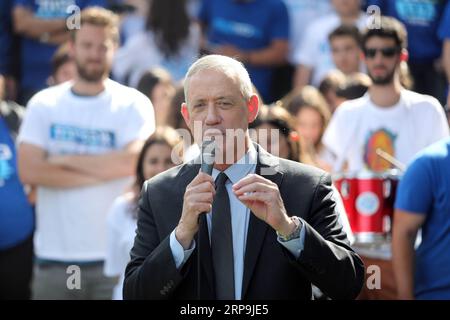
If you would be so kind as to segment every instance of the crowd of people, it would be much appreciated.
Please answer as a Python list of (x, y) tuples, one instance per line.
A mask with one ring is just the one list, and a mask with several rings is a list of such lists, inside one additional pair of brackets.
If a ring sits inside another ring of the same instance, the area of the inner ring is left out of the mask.
[[(192, 121), (195, 114), (199, 119), (202, 106), (189, 109), (187, 92), (194, 91), (185, 77), (202, 56), (227, 56), (239, 61), (248, 72), (252, 86), (248, 104), (258, 102), (254, 119), (248, 123), (252, 140), (274, 155), (320, 169), (334, 176), (367, 172), (379, 175), (398, 169), (395, 178), (399, 181), (389, 234), (380, 245), (360, 245), (345, 211), (342, 189), (332, 188), (340, 225), (366, 266), (375, 265), (381, 267), (381, 288), (373, 289), (363, 286), (358, 299), (450, 299), (450, 273), (445, 269), (450, 256), (449, 138), (450, 110), (450, 1), (271, 0), (5, 0), (0, 2), (0, 299), (122, 299), (122, 288), (131, 249), (134, 261), (129, 268), (128, 297), (152, 296), (159, 288), (138, 288), (136, 284), (137, 261), (152, 250), (143, 243), (146, 234), (135, 234), (138, 224), (147, 231), (170, 234), (173, 223), (155, 213), (162, 226), (139, 220), (143, 205), (139, 200), (144, 182), (173, 167), (197, 158), (201, 152)], [(81, 267), (81, 289), (73, 290), (67, 286), (68, 267), (73, 265)], [(316, 298), (341, 297), (332, 290), (333, 280), (325, 279), (325, 292), (320, 292), (322, 279), (317, 279)], [(229, 110), (236, 102), (225, 96), (214, 102), (223, 111)], [(198, 85), (209, 86), (203, 94), (215, 92), (217, 82), (198, 81)], [(181, 269), (192, 252), (183, 246), (186, 258), (175, 262)], [(173, 249), (174, 231), (166, 248)], [(338, 239), (337, 250), (348, 250)], [(234, 73), (223, 66), (224, 75)], [(235, 298), (243, 297), (237, 288)]]

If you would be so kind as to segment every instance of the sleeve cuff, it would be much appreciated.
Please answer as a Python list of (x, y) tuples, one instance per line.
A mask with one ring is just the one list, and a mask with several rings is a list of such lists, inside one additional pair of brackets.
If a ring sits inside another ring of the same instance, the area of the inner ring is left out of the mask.
[(195, 240), (194, 239), (191, 245), (191, 246), (188, 250), (184, 250), (182, 246), (178, 241), (176, 238), (175, 234), (175, 230), (174, 229), (170, 235), (170, 246), (175, 263), (177, 269), (180, 269), (190, 257), (196, 246)]
[(277, 240), (282, 246), (284, 246), (297, 260), (304, 248), (305, 234), (305, 229), (302, 221), (300, 221), (301, 223), (300, 227), (301, 229), (298, 237), (295, 238), (288, 241), (283, 241), (278, 235)]

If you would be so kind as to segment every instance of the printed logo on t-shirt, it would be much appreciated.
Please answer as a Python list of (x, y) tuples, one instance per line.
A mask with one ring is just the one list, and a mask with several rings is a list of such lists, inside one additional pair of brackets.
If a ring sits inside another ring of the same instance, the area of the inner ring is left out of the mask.
[(9, 146), (5, 144), (0, 144), (0, 186), (1, 188), (4, 184), (5, 186), (5, 181), (9, 179), (14, 173), (14, 168), (11, 166), (10, 161), (12, 158), (12, 152)]
[(404, 21), (406, 21), (411, 24), (420, 25), (426, 26), (433, 22), (436, 16), (436, 8), (435, 6), (438, 1), (436, 0), (421, 1), (401, 0), (397, 0), (395, 3), (396, 9), (400, 18)]
[(98, 129), (92, 129), (80, 128), (75, 126), (56, 124), (52, 124), (50, 128), (50, 138), (54, 141), (71, 143), (75, 145), (79, 145), (91, 147), (96, 147), (110, 149), (114, 149), (116, 146), (116, 140), (115, 133), (111, 131)]
[(379, 149), (394, 157), (395, 153), (395, 141), (398, 136), (387, 129), (384, 128), (369, 132), (364, 147), (364, 162), (367, 169), (377, 172), (380, 172), (388, 170), (392, 168), (391, 163), (387, 161), (378, 155), (376, 151)]
[(215, 18), (212, 23), (212, 28), (218, 32), (223, 34), (230, 35), (239, 36), (245, 38), (263, 38), (263, 34), (261, 30), (259, 30), (254, 26), (250, 24), (232, 21), (221, 18)]
[(76, 4), (75, 0), (37, 0), (36, 2), (38, 6), (35, 14), (37, 18), (46, 19), (64, 18), (69, 14), (65, 11), (71, 6)]

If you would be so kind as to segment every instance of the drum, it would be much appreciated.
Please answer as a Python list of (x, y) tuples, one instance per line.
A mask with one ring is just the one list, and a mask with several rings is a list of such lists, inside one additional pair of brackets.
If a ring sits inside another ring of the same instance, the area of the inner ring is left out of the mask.
[(351, 228), (354, 234), (356, 243), (363, 243), (372, 244), (385, 241), (390, 237), (391, 226), (394, 209), (395, 194), (399, 179), (399, 175), (397, 171), (392, 170), (384, 173), (377, 173), (369, 171), (364, 171), (356, 173), (341, 173), (333, 176), (333, 181), (341, 196), (346, 210)]

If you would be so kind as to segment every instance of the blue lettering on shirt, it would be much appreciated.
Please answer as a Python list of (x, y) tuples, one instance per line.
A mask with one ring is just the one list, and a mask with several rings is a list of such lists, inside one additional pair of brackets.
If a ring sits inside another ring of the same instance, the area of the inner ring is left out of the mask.
[(78, 145), (82, 145), (92, 147), (102, 147), (112, 149), (116, 147), (116, 138), (114, 132), (106, 130), (94, 129), (86, 129), (68, 125), (52, 124), (50, 128), (50, 138), (55, 141), (68, 142), (74, 143)]
[(76, 4), (74, 0), (37, 0), (38, 6), (37, 10), (35, 14), (37, 18), (46, 19), (64, 18), (69, 14), (66, 12), (68, 7)]
[(395, 3), (396, 9), (400, 18), (405, 21), (411, 24), (422, 25), (426, 26), (430, 24), (434, 20), (436, 16), (436, 4), (430, 1), (421, 1), (401, 0), (397, 0)]
[(213, 22), (213, 26), (216, 30), (228, 35), (233, 35), (242, 37), (247, 38), (263, 38), (262, 30), (257, 29), (256, 27), (246, 23), (237, 22), (228, 20), (221, 18), (216, 18)]

